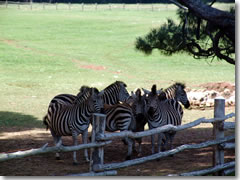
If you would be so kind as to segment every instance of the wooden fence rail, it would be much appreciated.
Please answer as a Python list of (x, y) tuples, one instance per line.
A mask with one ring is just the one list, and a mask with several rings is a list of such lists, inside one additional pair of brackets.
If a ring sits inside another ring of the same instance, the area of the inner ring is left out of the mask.
[(230, 136), (226, 137), (224, 139), (207, 141), (199, 144), (188, 144), (182, 145), (176, 148), (164, 152), (160, 152), (155, 154), (144, 157), (139, 158), (119, 163), (115, 163), (100, 165), (93, 167), (94, 171), (98, 172), (107, 170), (111, 170), (121, 168), (139, 164), (149, 161), (154, 160), (172, 155), (183, 151), (189, 149), (196, 149), (203, 148), (218, 144), (233, 140), (235, 139), (235, 136)]
[(203, 117), (204, 118), (200, 118), (194, 121), (180, 126), (176, 126), (172, 125), (171, 124), (160, 127), (145, 131), (141, 132), (135, 132), (129, 131), (119, 132), (113, 133), (101, 134), (96, 137), (96, 140), (100, 141), (107, 140), (112, 140), (118, 138), (128, 137), (133, 138), (138, 138), (152, 135), (165, 132), (171, 130), (175, 131), (179, 131), (197, 126), (201, 124), (202, 123), (212, 123), (225, 120), (231, 118), (235, 116), (235, 113), (231, 113), (221, 118), (215, 118), (207, 119)]
[(25, 151), (21, 151), (10, 153), (0, 153), (0, 162), (1, 162), (13, 159), (22, 158), (29, 156), (37, 155), (42, 154), (60, 152), (67, 152), (79, 150), (88, 148), (105, 146), (106, 145), (111, 143), (111, 141), (106, 141), (102, 142), (97, 142), (85, 144), (81, 144), (76, 146), (60, 146), (56, 147), (56, 146), (51, 147), (47, 147), (48, 145), (48, 143), (46, 144), (40, 148), (27, 150)]

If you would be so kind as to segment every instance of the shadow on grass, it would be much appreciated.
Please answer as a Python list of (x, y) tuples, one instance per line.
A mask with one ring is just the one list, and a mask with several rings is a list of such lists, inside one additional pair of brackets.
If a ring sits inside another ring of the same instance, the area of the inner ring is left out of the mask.
[(35, 128), (39, 128), (44, 127), (42, 121), (35, 117), (31, 115), (28, 115), (16, 112), (0, 111), (0, 127), (20, 127)]

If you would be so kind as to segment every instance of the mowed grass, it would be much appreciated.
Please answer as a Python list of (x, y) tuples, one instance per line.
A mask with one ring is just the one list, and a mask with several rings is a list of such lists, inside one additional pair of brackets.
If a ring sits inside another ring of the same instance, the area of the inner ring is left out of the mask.
[[(177, 20), (175, 10), (163, 10), (159, 11), (141, 10), (101, 10), (97, 11), (61, 10), (48, 9), (42, 10), (41, 8), (32, 10), (28, 9), (6, 8), (3, 5), (0, 9), (0, 87), (0, 126), (27, 126), (42, 127), (41, 120), (47, 111), (48, 104), (55, 95), (63, 93), (77, 94), (79, 88), (83, 85), (95, 86), (101, 90), (110, 84), (117, 80), (124, 81), (128, 86), (129, 91), (139, 87), (150, 89), (152, 84), (156, 83), (158, 87), (166, 87), (177, 81), (185, 82), (188, 87), (193, 88), (202, 83), (224, 81), (235, 82), (235, 67), (227, 63), (221, 61), (201, 60), (197, 60), (186, 54), (179, 54), (171, 56), (164, 56), (155, 51), (149, 57), (135, 50), (134, 44), (137, 37), (147, 34), (150, 29), (158, 27), (170, 18)], [(195, 118), (191, 116), (193, 120), (199, 117), (197, 113)], [(28, 120), (32, 118), (32, 122)]]

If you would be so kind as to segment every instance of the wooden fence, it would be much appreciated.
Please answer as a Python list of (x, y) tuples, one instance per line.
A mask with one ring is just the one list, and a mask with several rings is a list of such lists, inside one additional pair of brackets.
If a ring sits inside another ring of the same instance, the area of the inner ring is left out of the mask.
[[(78, 150), (83, 149), (90, 148), (90, 160), (89, 173), (77, 174), (71, 176), (89, 176), (112, 175), (117, 175), (116, 169), (122, 168), (147, 162), (153, 160), (169, 156), (183, 151), (187, 149), (196, 149), (208, 147), (213, 145), (213, 167), (207, 169), (191, 172), (179, 174), (174, 174), (174, 176), (190, 176), (211, 174), (214, 173), (214, 175), (225, 175), (235, 171), (235, 162), (224, 163), (224, 149), (229, 149), (235, 148), (235, 143), (232, 142), (235, 140), (235, 135), (224, 137), (224, 130), (229, 129), (235, 129), (235, 122), (225, 122), (225, 120), (233, 117), (236, 115), (232, 113), (225, 115), (225, 99), (215, 99), (214, 112), (214, 118), (209, 119), (201, 118), (189, 123), (179, 126), (168, 125), (150, 130), (148, 130), (141, 132), (135, 132), (127, 131), (123, 132), (107, 133), (105, 135), (105, 115), (101, 114), (93, 114), (93, 121), (92, 136), (91, 143), (74, 146), (46, 147), (49, 145), (46, 144), (42, 147), (37, 149), (33, 149), (26, 151), (21, 151), (13, 153), (0, 153), (0, 162), (12, 159), (21, 158), (34, 155), (39, 154), (58, 152), (65, 152)], [(197, 144), (185, 144), (170, 150), (135, 159), (117, 163), (104, 164), (104, 146), (111, 143), (113, 139), (127, 137), (133, 138), (137, 138), (144, 137), (168, 131), (170, 130), (177, 131), (181, 131), (185, 129), (190, 128), (197, 126), (202, 123), (213, 123), (213, 132), (215, 139), (204, 142)]]
[(175, 5), (171, 4), (143, 4), (139, 3), (135, 4), (100, 4), (96, 3), (92, 4), (88, 4), (80, 3), (82, 4), (62, 3), (37, 3), (27, 2), (9, 1), (5, 0), (7, 1), (0, 1), (0, 7), (7, 8), (23, 9), (36, 10), (67, 10), (88, 11), (109, 10), (144, 10), (153, 11), (172, 10), (176, 10), (177, 8)]

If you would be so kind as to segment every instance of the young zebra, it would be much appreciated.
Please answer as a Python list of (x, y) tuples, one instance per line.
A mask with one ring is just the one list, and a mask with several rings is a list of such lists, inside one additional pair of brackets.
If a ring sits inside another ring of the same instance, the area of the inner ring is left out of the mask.
[[(181, 99), (181, 98), (167, 99), (166, 96), (167, 96), (165, 92), (161, 93), (160, 94), (160, 95), (157, 94), (156, 85), (153, 85), (151, 91), (148, 95), (147, 100), (147, 112), (149, 129), (151, 129), (169, 124), (172, 124), (176, 126), (181, 125), (181, 123), (183, 115), (183, 110), (181, 106), (176, 99)], [(172, 149), (172, 142), (174, 137), (176, 133), (175, 131), (168, 131), (170, 132), (165, 132), (164, 134), (166, 138), (166, 144), (165, 142), (163, 149), (167, 144), (168, 146), (168, 141), (170, 141), (170, 149)], [(162, 133), (158, 134), (158, 152), (160, 152), (160, 149), (162, 138), (161, 134)], [(155, 135), (151, 136), (152, 146), (152, 153), (154, 153), (154, 136)], [(190, 104), (189, 101), (181, 100), (181, 102), (184, 102), (185, 107), (188, 108)], [(182, 96), (182, 99), (184, 99), (188, 97), (183, 98)]]
[[(87, 138), (88, 128), (90, 123), (90, 119), (93, 113), (100, 113), (103, 108), (103, 104), (102, 97), (104, 91), (100, 93), (96, 88), (86, 88), (83, 92), (78, 95), (72, 103), (57, 103), (60, 101), (55, 101), (55, 98), (50, 102), (47, 115), (44, 117), (43, 121), (47, 129), (49, 128), (53, 137), (56, 146), (61, 146), (62, 143), (61, 136), (72, 136), (74, 145), (77, 145), (77, 136), (82, 133), (82, 139), (84, 144), (87, 143)], [(73, 153), (73, 158), (74, 164), (78, 164), (76, 157), (76, 150)], [(87, 149), (84, 149), (84, 155), (87, 161), (89, 161), (88, 156)], [(60, 158), (59, 153), (56, 153), (56, 158), (58, 159)]]

